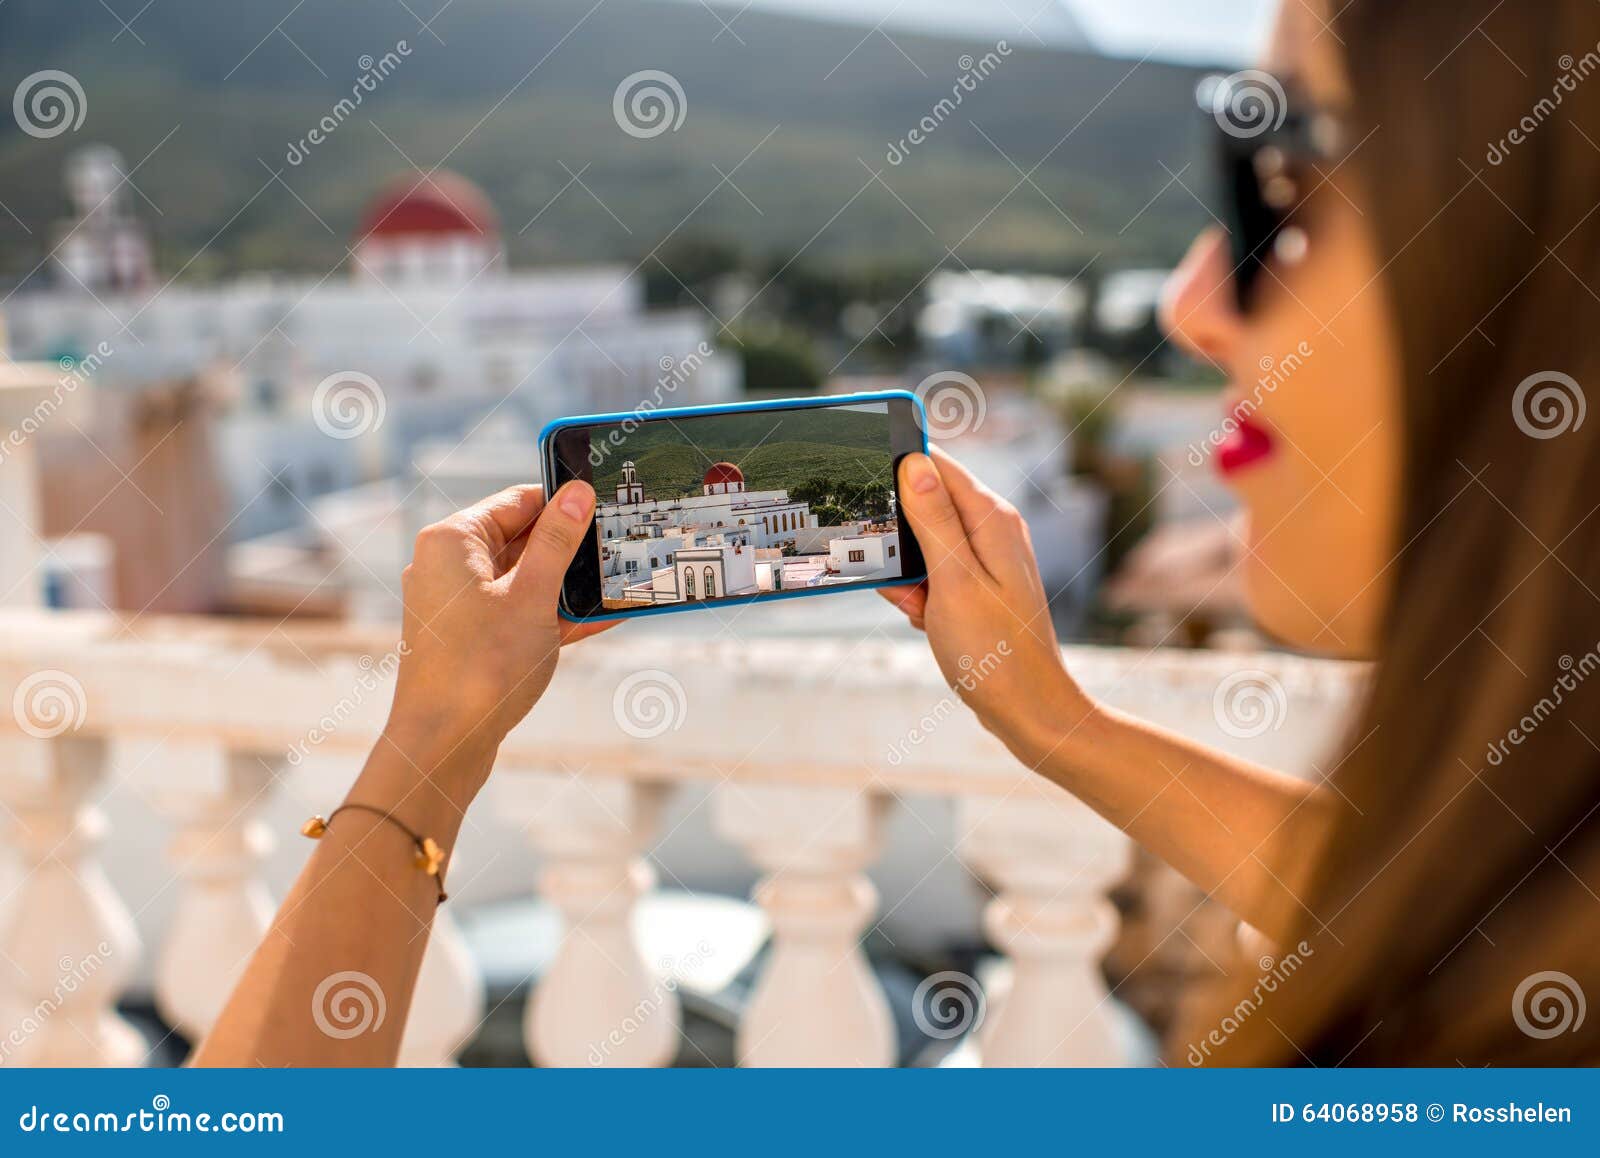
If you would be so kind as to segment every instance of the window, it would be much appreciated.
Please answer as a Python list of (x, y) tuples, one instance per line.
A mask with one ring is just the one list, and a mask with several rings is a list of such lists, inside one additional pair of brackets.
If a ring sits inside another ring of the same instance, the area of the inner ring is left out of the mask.
[(887, 548), (887, 558), (893, 558), (896, 556), (896, 546), (891, 544)]
[(629, 573), (635, 573), (638, 568), (637, 560), (629, 559), (624, 562), (625, 571)]
[(692, 601), (696, 598), (695, 589), (695, 579), (692, 567), (685, 567), (684, 572), (684, 596), (686, 600)]
[(852, 563), (861, 563), (865, 562), (865, 553), (864, 549), (848, 551), (848, 561)]
[(705, 598), (710, 599), (716, 597), (716, 588), (715, 573), (712, 567), (708, 565), (704, 569)]

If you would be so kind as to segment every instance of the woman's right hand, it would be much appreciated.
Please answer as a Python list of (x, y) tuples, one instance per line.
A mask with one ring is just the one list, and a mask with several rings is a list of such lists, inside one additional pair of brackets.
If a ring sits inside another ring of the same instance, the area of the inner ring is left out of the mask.
[(978, 716), (981, 722), (1025, 762), (1036, 765), (1091, 711), (1093, 705), (1065, 670), (1026, 524), (1015, 507), (984, 486), (946, 454), (936, 449), (933, 456), (910, 454), (899, 465), (900, 505), (923, 551), (928, 571), (928, 581), (914, 586), (881, 588), (880, 592), (926, 634), (944, 678)]

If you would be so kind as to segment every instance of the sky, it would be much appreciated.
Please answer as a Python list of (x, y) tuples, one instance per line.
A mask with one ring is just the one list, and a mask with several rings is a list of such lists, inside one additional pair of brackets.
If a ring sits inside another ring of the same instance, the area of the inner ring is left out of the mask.
[(764, 8), (844, 20), (872, 27), (882, 20), (884, 28), (1011, 37), (1017, 45), (1038, 43), (1034, 36), (1051, 43), (1074, 44), (1085, 36), (1094, 47), (1118, 55), (1140, 57), (1150, 52), (1157, 57), (1209, 63), (1247, 62), (1263, 42), (1277, 0), (714, 0), (724, 6)]
[(1069, 0), (1072, 8), (1098, 48), (1121, 55), (1141, 56), (1153, 49), (1157, 55), (1173, 58), (1244, 62), (1253, 59), (1265, 42), (1272, 17), (1277, 8), (1276, 0)]

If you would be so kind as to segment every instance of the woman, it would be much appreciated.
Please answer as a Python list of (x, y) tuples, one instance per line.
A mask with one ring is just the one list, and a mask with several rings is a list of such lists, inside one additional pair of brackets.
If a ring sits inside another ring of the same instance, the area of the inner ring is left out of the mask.
[[(1239, 385), (1257, 379), (1260, 365), (1309, 349), (1287, 381), (1262, 397), (1234, 385), (1217, 464), (1247, 512), (1242, 571), (1255, 618), (1291, 646), (1377, 660), (1368, 700), (1325, 784), (1312, 787), (1184, 742), (1092, 703), (1060, 666), (1026, 534), (1015, 514), (949, 463), (909, 463), (905, 506), (933, 560), (928, 588), (889, 595), (927, 634), (944, 671), (1008, 638), (1017, 657), (967, 696), (974, 710), (1020, 759), (1093, 805), (1301, 960), (1291, 979), (1263, 978), (1249, 952), (1217, 1003), (1197, 1009), (1171, 1045), (1174, 1058), (1225, 1063), (1558, 1063), (1600, 1059), (1600, 1031), (1580, 1011), (1600, 986), (1600, 680), (1582, 681), (1600, 666), (1600, 455), (1578, 383), (1600, 381), (1600, 90), (1571, 80), (1574, 68), (1600, 68), (1600, 13), (1586, 0), (1519, 8), (1456, 0), (1286, 2), (1267, 65), (1291, 107), (1281, 147), (1246, 117), (1223, 126), (1231, 168), (1234, 253), (1220, 228), (1204, 233), (1173, 278), (1165, 301), (1168, 332)], [(1541, 122), (1495, 164), (1491, 149), (1533, 117)], [(1213, 91), (1219, 124), (1253, 106)]]
[[(1207, 94), (1228, 159), (1225, 207), (1232, 235), (1208, 229), (1175, 275), (1165, 305), (1173, 338), (1241, 384), (1298, 351), (1294, 373), (1269, 392), (1231, 388), (1217, 463), (1248, 514), (1242, 571), (1257, 620), (1292, 647), (1377, 660), (1365, 706), (1322, 784), (1309, 784), (1204, 748), (1095, 704), (1064, 669), (1025, 527), (1015, 512), (942, 454), (902, 463), (902, 504), (929, 557), (929, 582), (884, 593), (926, 634), (943, 672), (954, 684), (961, 658), (1010, 643), (1007, 663), (963, 695), (977, 715), (1025, 764), (1087, 801), (1299, 959), (1297, 971), (1266, 986), (1249, 951), (1214, 1001), (1200, 1002), (1172, 1044), (1173, 1058), (1224, 1064), (1549, 1064), (1600, 1060), (1600, 1020), (1578, 1012), (1600, 989), (1600, 682), (1585, 679), (1600, 666), (1600, 424), (1582, 422), (1582, 385), (1600, 379), (1600, 83), (1600, 11), (1591, 0), (1548, 0), (1535, 10), (1483, 0), (1288, 0), (1264, 69)], [(459, 814), (488, 773), (496, 743), (543, 691), (566, 630), (553, 613), (557, 577), (586, 529), (592, 494), (569, 485), (542, 511), (536, 490), (513, 491), (424, 534), (407, 575), (404, 661), (391, 724), (352, 796), (449, 845)], [(198, 1060), (203, 1064), (392, 1062), (437, 893), (409, 863), (410, 836), (379, 816), (352, 811), (336, 818)], [(390, 997), (382, 1031), (343, 1041), (308, 1032), (313, 989), (335, 968), (371, 973)], [(1251, 114), (1244, 83), (1268, 100), (1265, 129)]]

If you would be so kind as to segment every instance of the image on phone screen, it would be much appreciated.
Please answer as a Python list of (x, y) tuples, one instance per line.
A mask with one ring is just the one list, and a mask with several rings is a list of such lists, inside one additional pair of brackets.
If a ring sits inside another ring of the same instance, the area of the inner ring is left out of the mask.
[(896, 399), (845, 404), (749, 410), (592, 425), (558, 434), (569, 462), (581, 448), (597, 498), (592, 566), (574, 568), (586, 575), (592, 613), (611, 614), (678, 605), (884, 583), (921, 572), (920, 553), (910, 572), (897, 509), (895, 482), (897, 409), (909, 405)]

